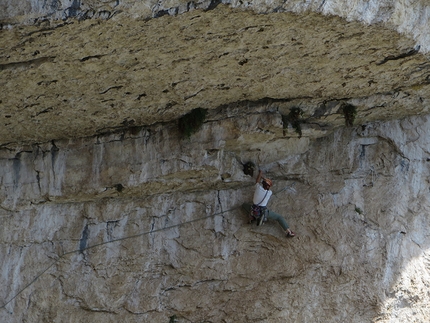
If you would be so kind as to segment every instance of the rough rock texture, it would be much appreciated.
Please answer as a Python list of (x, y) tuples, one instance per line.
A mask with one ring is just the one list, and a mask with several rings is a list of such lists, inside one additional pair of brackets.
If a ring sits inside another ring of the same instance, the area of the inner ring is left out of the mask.
[[(225, 7), (220, 1), (192, 2), (162, 1), (23, 1), (1, 1), (0, 62), (0, 262), (0, 322), (326, 322), (378, 323), (428, 322), (430, 318), (428, 287), (430, 283), (429, 187), (430, 139), (430, 74), (428, 56), (428, 5), (423, 1), (336, 1), (234, 2)], [(284, 215), (299, 237), (288, 240), (276, 222), (259, 227), (248, 225), (241, 203), (251, 200), (254, 178), (243, 173), (243, 164), (251, 160), (276, 182), (270, 208)], [(203, 127), (188, 139), (179, 132), (177, 119), (196, 108), (208, 109)]]
[(0, 119), (0, 144), (19, 142), (42, 142), (59, 139), (94, 135), (121, 127), (148, 125), (158, 122), (172, 121), (194, 108), (214, 109), (225, 104), (272, 99), (288, 103), (286, 114), (291, 106), (301, 106), (306, 118), (312, 118), (321, 125), (331, 127), (344, 124), (343, 117), (339, 115), (340, 102), (349, 102), (358, 108), (357, 120), (377, 120), (427, 112), (430, 98), (430, 65), (427, 58), (415, 50), (413, 41), (390, 30), (374, 26), (364, 26), (356, 22), (347, 22), (337, 17), (326, 17), (316, 14), (297, 15), (286, 13), (259, 15), (251, 12), (235, 11), (223, 6), (208, 12), (194, 11), (175, 17), (166, 16), (148, 21), (132, 20), (125, 16), (104, 22), (92, 20), (75, 21), (45, 26), (22, 27), (0, 33), (2, 48), (0, 52), (0, 85), (3, 90)]
[[(248, 110), (234, 107), (212, 114), (201, 130), (189, 139), (178, 140), (177, 126), (153, 126), (132, 133), (127, 132), (73, 141), (57, 141), (53, 144), (35, 145), (24, 151), (3, 151), (1, 162), (2, 181), (1, 238), (2, 286), (0, 298), (8, 303), (0, 312), (1, 322), (216, 322), (426, 322), (430, 318), (428, 287), (430, 271), (429, 262), (429, 201), (430, 117), (413, 117), (397, 121), (370, 123), (338, 130), (326, 137), (313, 141), (282, 133), (281, 117), (267, 104)], [(244, 174), (242, 165), (251, 155), (251, 148), (263, 150), (255, 159), (276, 182), (270, 208), (286, 215), (289, 223), (298, 233), (298, 238), (287, 239), (276, 222), (260, 227), (246, 225), (246, 215), (240, 208), (241, 202), (251, 199), (253, 178)], [(20, 293), (35, 278), (39, 278)]]
[(300, 13), (312, 11), (328, 15), (336, 15), (346, 19), (360, 21), (371, 24), (383, 23), (400, 32), (411, 35), (426, 52), (430, 50), (430, 32), (428, 28), (430, 17), (430, 6), (427, 0), (354, 0), (347, 1), (341, 0), (315, 0), (309, 1), (295, 0), (285, 1), (277, 0), (271, 1), (251, 0), (247, 1), (237, 0), (199, 0), (195, 1), (171, 0), (149, 0), (144, 1), (128, 0), (67, 0), (63, 1), (53, 0), (1, 0), (0, 5), (0, 20), (5, 24), (15, 24), (21, 22), (37, 22), (49, 19), (66, 19), (71, 17), (81, 19), (95, 18), (110, 19), (116, 15), (124, 13), (134, 18), (139, 17), (147, 18), (181, 14), (196, 9), (210, 10), (221, 3), (228, 4), (235, 8), (250, 9), (256, 12), (263, 13), (284, 12), (286, 11)]

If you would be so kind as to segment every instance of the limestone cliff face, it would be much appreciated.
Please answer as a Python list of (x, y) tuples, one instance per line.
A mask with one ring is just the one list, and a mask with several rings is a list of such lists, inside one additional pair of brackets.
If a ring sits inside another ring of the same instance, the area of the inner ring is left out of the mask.
[[(430, 120), (428, 116), (408, 118), (396, 121), (366, 123), (356, 127), (340, 129), (321, 139), (298, 138), (291, 128), (283, 135), (280, 115), (266, 104), (248, 110), (234, 107), (212, 114), (199, 132), (189, 139), (180, 139), (176, 126), (159, 125), (134, 131), (72, 141), (59, 141), (30, 147), (23, 151), (3, 151), (1, 160), (2, 196), (1, 218), (2, 301), (8, 304), (0, 310), (1, 322), (170, 322), (275, 322), (426, 322), (430, 316), (427, 288), (429, 279), (429, 198)], [(254, 178), (243, 173), (243, 163), (251, 159), (262, 166), (275, 183), (270, 208), (285, 215), (298, 237), (287, 239), (277, 223), (268, 223), (259, 227), (246, 224), (246, 215), (240, 208), (241, 202), (251, 200)]]
[[(428, 286), (430, 281), (429, 190), (430, 137), (428, 35), (426, 1), (343, 1), (231, 2), (227, 7), (220, 2), (66, 1), (21, 1), (1, 3), (0, 60), (0, 215), (2, 225), (0, 229), (0, 322), (382, 322), (428, 322), (430, 318)], [(276, 222), (258, 226), (247, 224), (247, 215), (239, 206), (251, 199), (255, 177), (244, 174), (244, 164), (251, 161), (275, 181), (270, 208), (284, 215), (298, 237), (289, 240)], [(178, 119), (199, 107), (207, 110), (202, 126), (188, 138), (179, 131)]]

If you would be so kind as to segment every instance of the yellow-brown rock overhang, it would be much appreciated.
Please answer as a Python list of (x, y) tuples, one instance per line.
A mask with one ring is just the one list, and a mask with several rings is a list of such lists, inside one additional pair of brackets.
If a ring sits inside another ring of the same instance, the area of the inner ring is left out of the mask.
[(426, 112), (430, 95), (429, 60), (415, 49), (413, 40), (381, 26), (369, 26), (335, 17), (328, 17), (313, 13), (299, 15), (288, 13), (256, 14), (250, 11), (233, 10), (225, 5), (209, 11), (195, 10), (175, 17), (169, 16), (147, 20), (132, 19), (120, 14), (109, 20), (59, 21), (46, 22), (38, 26), (22, 26), (0, 31), (0, 83), (1, 87), (0, 110), (0, 144), (24, 142), (44, 142), (49, 140), (88, 136), (120, 127), (148, 125), (158, 122), (169, 122), (197, 107), (213, 109), (226, 104), (271, 99), (298, 104), (309, 117), (318, 121), (317, 107), (331, 100), (356, 101), (358, 117), (364, 120), (385, 119)]

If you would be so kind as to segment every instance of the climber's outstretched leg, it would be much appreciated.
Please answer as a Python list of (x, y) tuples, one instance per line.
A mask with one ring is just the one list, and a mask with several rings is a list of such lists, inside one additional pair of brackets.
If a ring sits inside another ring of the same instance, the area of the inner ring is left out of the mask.
[(284, 230), (288, 238), (289, 237), (294, 237), (295, 235), (295, 233), (289, 229), (289, 226), (286, 221), (284, 217), (282, 216), (281, 215), (269, 210), (267, 218), (273, 220), (277, 221), (281, 226)]

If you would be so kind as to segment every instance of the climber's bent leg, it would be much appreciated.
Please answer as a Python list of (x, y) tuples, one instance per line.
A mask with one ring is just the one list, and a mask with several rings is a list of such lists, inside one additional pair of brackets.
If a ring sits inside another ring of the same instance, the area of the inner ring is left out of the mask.
[(289, 227), (286, 221), (283, 216), (280, 215), (274, 212), (269, 210), (268, 213), (267, 217), (268, 219), (277, 221), (282, 227), (285, 231), (289, 229)]

